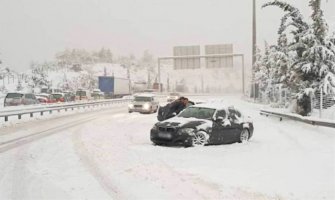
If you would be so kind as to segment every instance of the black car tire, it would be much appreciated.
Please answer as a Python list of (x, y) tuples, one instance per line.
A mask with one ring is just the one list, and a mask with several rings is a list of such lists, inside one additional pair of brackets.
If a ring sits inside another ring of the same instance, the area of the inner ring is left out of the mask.
[(207, 142), (207, 133), (203, 131), (199, 131), (195, 133), (192, 139), (192, 145), (193, 147), (204, 146)]
[(244, 128), (241, 132), (240, 135), (239, 139), (239, 143), (244, 143), (248, 141), (250, 136), (249, 130)]

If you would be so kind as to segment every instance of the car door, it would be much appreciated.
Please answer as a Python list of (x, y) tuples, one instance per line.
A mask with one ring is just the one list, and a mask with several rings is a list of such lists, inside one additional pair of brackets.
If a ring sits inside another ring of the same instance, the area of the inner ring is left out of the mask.
[(234, 108), (229, 108), (228, 111), (228, 117), (230, 121), (232, 130), (233, 137), (232, 139), (233, 141), (231, 142), (235, 142), (239, 141), (240, 134), (243, 128), (243, 124), (242, 115), (239, 111)]
[(212, 128), (213, 136), (212, 141), (216, 144), (231, 143), (235, 141), (236, 135), (236, 127), (234, 123), (232, 123), (232, 121), (228, 119), (228, 113), (225, 111), (227, 110), (218, 110), (216, 114), (216, 119), (218, 119), (218, 117), (222, 117), (224, 121), (220, 121), (216, 120), (213, 124), (213, 130)]

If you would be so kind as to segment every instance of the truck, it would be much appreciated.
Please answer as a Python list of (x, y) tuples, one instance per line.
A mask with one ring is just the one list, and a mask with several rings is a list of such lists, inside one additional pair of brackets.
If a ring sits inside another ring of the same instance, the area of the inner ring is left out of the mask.
[(123, 78), (117, 78), (113, 76), (99, 76), (98, 79), (98, 85), (100, 90), (104, 93), (106, 99), (107, 98), (120, 98), (122, 97), (130, 94), (130, 83), (129, 79)]

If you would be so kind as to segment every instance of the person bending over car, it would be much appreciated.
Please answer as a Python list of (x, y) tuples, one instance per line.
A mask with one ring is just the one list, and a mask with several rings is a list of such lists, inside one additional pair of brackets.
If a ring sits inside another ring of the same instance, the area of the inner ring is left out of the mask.
[(188, 98), (182, 97), (180, 97), (180, 98), (170, 103), (163, 107), (161, 107), (159, 108), (157, 117), (158, 121), (162, 121), (173, 117), (180, 113), (183, 110), (191, 104), (191, 105), (195, 105), (194, 104), (193, 102), (189, 102)]

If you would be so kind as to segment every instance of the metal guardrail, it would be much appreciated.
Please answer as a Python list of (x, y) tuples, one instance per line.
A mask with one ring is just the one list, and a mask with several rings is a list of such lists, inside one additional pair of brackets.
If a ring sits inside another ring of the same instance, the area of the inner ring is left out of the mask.
[(335, 128), (335, 122), (330, 122), (322, 121), (315, 119), (308, 119), (301, 116), (297, 116), (281, 113), (272, 111), (264, 110), (260, 110), (260, 114), (263, 115), (268, 116), (270, 115), (279, 117), (280, 121), (284, 120), (283, 119), (283, 118), (287, 118), (292, 120), (301, 122), (313, 125), (322, 126), (326, 127)]
[(33, 114), (39, 113), (42, 117), (44, 113), (49, 112), (50, 114), (54, 111), (56, 111), (61, 112), (59, 111), (64, 110), (66, 111), (70, 109), (73, 110), (76, 108), (85, 108), (108, 105), (111, 104), (118, 104), (125, 103), (131, 101), (128, 99), (114, 99), (110, 100), (106, 100), (89, 102), (85, 102), (66, 104), (58, 105), (54, 105), (39, 107), (29, 108), (17, 110), (7, 110), (0, 112), (0, 118), (4, 118), (5, 122), (7, 122), (10, 116), (18, 116), (18, 119), (22, 119), (22, 115), (30, 115), (31, 118), (35, 115)]

